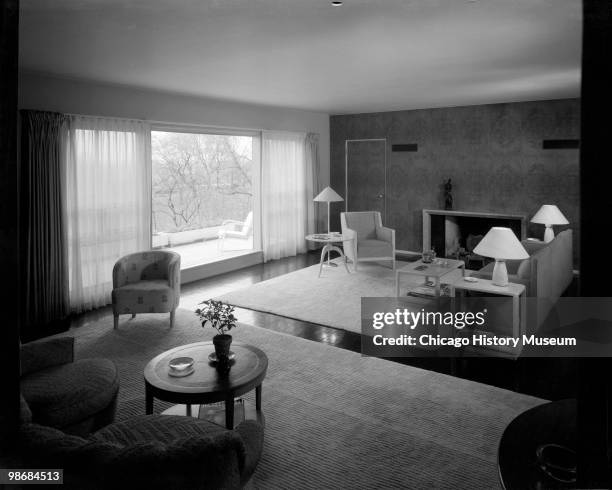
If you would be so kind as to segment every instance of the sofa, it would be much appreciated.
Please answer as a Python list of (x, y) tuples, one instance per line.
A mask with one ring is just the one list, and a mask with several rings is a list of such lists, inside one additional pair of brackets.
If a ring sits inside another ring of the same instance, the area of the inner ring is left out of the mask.
[(201, 489), (239, 489), (247, 483), (258, 464), (263, 446), (263, 426), (252, 420), (244, 421), (233, 431), (204, 420), (183, 416), (155, 415), (140, 415), (110, 425), (85, 437), (71, 435), (57, 429), (32, 423), (27, 404), (22, 399), (21, 416), (22, 422), (18, 435), (16, 453), (11, 462), (15, 467), (32, 468), (61, 468), (65, 471), (63, 488), (75, 490), (121, 488), (174, 489), (188, 488)]
[[(512, 260), (506, 261), (509, 282), (525, 284), (527, 297), (539, 299), (535, 302), (531, 302), (527, 317), (528, 333), (533, 333), (544, 324), (552, 308), (571, 283), (573, 279), (573, 231), (569, 229), (558, 234), (552, 241), (547, 243), (528, 239), (521, 242), (530, 256), (524, 260)], [(491, 280), (494, 263), (492, 262), (470, 275)]]

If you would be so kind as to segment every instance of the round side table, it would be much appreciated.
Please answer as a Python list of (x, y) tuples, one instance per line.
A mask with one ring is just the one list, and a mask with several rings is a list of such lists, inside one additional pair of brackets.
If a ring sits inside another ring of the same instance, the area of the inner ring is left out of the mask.
[[(350, 273), (347, 263), (347, 259), (343, 252), (343, 250), (337, 246), (335, 244), (354, 240), (351, 238), (347, 238), (340, 234), (335, 234), (313, 234), (305, 236), (306, 240), (318, 243), (323, 243), (325, 244), (322, 250), (321, 255), (319, 273), (320, 278), (322, 270), (324, 264), (331, 267), (331, 266), (336, 267), (337, 265), (331, 262), (329, 256), (332, 251), (338, 252), (343, 259), (343, 262), (347, 272)], [(327, 262), (325, 262), (325, 258), (327, 255)]]

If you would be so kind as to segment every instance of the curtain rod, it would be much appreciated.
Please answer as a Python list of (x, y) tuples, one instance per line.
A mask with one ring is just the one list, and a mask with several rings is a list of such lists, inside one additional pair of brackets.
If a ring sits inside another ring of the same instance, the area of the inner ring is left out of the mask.
[(148, 123), (149, 124), (163, 126), (181, 128), (179, 127), (190, 128), (202, 128), (223, 130), (253, 131), (258, 132), (265, 131), (269, 131), (272, 129), (262, 128), (256, 128), (240, 127), (216, 125), (211, 125), (195, 123), (183, 123), (168, 121), (145, 119), (95, 115), (74, 113), (63, 113), (68, 116), (85, 117), (108, 119), (112, 119), (128, 121)]
[(222, 130), (238, 132), (242, 131), (247, 132), (253, 132), (274, 131), (278, 132), (315, 134), (320, 135), (316, 132), (307, 130), (285, 130), (265, 128), (256, 128), (240, 127), (216, 125), (210, 125), (194, 123), (180, 123), (167, 121), (133, 118), (84, 114), (72, 113), (62, 113), (67, 116), (86, 117), (102, 119), (111, 119), (136, 122), (141, 122), (160, 127), (160, 129), (176, 130), (185, 129), (198, 129), (224, 131)]
[(105, 119), (114, 119), (127, 121), (142, 122), (149, 122), (143, 119), (119, 117), (111, 116), (104, 116), (87, 114), (73, 113), (64, 112), (63, 114), (67, 116), (85, 117)]

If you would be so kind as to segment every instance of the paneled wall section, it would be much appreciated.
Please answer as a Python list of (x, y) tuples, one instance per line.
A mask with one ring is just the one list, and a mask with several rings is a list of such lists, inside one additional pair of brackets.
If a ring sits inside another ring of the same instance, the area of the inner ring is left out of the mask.
[[(422, 208), (443, 208), (443, 181), (452, 178), (455, 210), (525, 214), (530, 218), (545, 203), (557, 204), (566, 216), (575, 232), (574, 255), (578, 257), (579, 235), (579, 149), (542, 149), (543, 139), (580, 139), (580, 103), (579, 99), (513, 103), (351, 115), (335, 115), (330, 117), (331, 150), (331, 186), (341, 194), (345, 195), (345, 139), (387, 138), (386, 223), (397, 230), (397, 249), (420, 251), (422, 236)], [(418, 143), (418, 152), (392, 152), (391, 145)], [(339, 212), (344, 210), (343, 203), (333, 204), (333, 228), (339, 229)], [(529, 225), (528, 235), (542, 238), (542, 225)]]

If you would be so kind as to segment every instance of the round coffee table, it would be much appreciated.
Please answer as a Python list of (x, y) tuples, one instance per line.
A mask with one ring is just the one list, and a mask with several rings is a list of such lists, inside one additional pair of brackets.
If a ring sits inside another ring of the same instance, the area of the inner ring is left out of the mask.
[[(267, 371), (268, 359), (264, 352), (253, 346), (238, 342), (233, 342), (230, 349), (235, 355), (235, 359), (228, 374), (220, 374), (207, 357), (215, 350), (212, 341), (184, 345), (167, 351), (157, 356), (148, 363), (144, 371), (146, 403), (146, 414), (153, 414), (154, 398), (187, 406), (182, 413), (191, 416), (191, 406), (221, 402), (225, 402), (225, 425), (229, 430), (234, 428), (234, 399), (254, 389), (256, 393), (256, 418), (263, 423), (263, 414), (261, 410), (262, 383)], [(183, 377), (176, 377), (169, 375), (168, 361), (177, 357), (190, 357), (194, 359), (194, 373)], [(179, 407), (173, 408), (163, 413), (179, 413)]]

